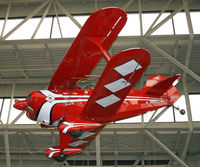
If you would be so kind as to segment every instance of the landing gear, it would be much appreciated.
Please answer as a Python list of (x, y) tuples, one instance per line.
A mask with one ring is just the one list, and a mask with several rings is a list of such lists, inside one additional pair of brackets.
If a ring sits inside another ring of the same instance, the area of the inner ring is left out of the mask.
[(57, 161), (60, 162), (64, 162), (66, 159), (67, 157), (68, 156), (62, 153), (58, 156), (53, 158)]
[(181, 109), (178, 107), (172, 106), (174, 110), (175, 109), (179, 111), (181, 115), (183, 115), (187, 112), (183, 109)]
[(85, 131), (81, 130), (79, 131), (73, 131), (69, 132), (69, 136), (70, 135), (75, 138), (76, 138), (80, 137), (83, 133)]

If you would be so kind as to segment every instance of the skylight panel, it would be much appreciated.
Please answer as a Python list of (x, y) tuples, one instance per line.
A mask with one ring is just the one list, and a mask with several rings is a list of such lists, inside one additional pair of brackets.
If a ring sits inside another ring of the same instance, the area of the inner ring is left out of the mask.
[(158, 13), (146, 13), (142, 14), (143, 31), (144, 33), (145, 34), (154, 21), (158, 15)]
[(35, 37), (35, 39), (42, 39), (46, 38), (46, 39), (50, 38), (50, 33), (52, 22), (52, 17), (48, 18), (45, 18), (42, 23)]
[[(153, 31), (152, 35), (171, 35), (175, 34), (173, 32), (172, 20), (170, 19), (160, 27), (154, 32)], [(156, 25), (158, 24), (170, 14), (171, 13), (163, 13), (159, 19), (158, 20), (156, 24)]]
[(189, 34), (187, 21), (186, 18), (186, 14), (184, 13), (177, 13), (173, 18), (174, 21), (175, 31), (176, 34)]
[[(33, 18), (31, 19), (30, 19), (20, 27), (12, 34), (6, 39), (8, 40), (12, 40), (27, 39), (31, 39), (33, 33), (36, 27), (40, 20), (40, 18)], [(18, 22), (17, 18), (16, 21)]]
[(140, 34), (140, 25), (139, 18), (139, 14), (128, 14), (127, 17), (127, 19), (128, 17), (127, 22), (122, 30), (119, 34), (119, 36), (139, 36)]
[(194, 34), (200, 34), (200, 20), (199, 22), (200, 18), (200, 12), (190, 12), (191, 19), (193, 27), (193, 30)]

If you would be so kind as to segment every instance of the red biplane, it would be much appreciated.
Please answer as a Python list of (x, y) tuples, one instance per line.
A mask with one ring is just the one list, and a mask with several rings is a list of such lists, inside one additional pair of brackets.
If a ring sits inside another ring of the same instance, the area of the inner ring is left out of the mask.
[[(60, 145), (51, 147), (45, 153), (47, 157), (59, 161), (64, 161), (66, 157), (80, 152), (84, 150), (101, 130), (104, 126), (110, 122), (116, 121), (136, 116), (168, 105), (172, 105), (179, 98), (180, 93), (173, 85), (180, 80), (181, 75), (177, 75), (167, 78), (160, 75), (153, 75), (147, 80), (144, 88), (140, 90), (132, 89), (143, 73), (146, 69), (150, 62), (150, 55), (147, 50), (138, 48), (125, 50), (113, 56), (108, 53), (108, 50), (125, 24), (127, 19), (126, 12), (118, 8), (105, 8), (93, 13), (86, 22), (55, 73), (49, 85), (48, 90), (44, 90), (34, 91), (27, 96), (26, 100), (19, 101), (14, 104), (14, 107), (20, 110), (26, 110), (27, 117), (40, 123), (42, 127), (54, 127), (58, 129), (60, 137)], [(81, 89), (77, 84), (80, 79), (88, 76), (103, 56), (105, 57), (108, 62), (99, 80), (94, 88)]]

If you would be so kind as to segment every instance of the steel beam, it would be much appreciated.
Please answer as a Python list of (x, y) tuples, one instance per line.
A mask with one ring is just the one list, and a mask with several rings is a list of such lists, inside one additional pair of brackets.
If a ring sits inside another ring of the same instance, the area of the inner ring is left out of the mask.
[(34, 39), (36, 34), (37, 34), (38, 31), (44, 19), (48, 13), (50, 8), (52, 4), (52, 1), (50, 1), (48, 5), (41, 18), (35, 30), (32, 35), (31, 39)]
[(95, 3), (94, 5), (95, 7), (95, 11), (99, 10), (98, 9), (98, 4), (97, 0), (95, 0), (94, 4)]
[(139, 156), (133, 164), (132, 167), (137, 167), (138, 163), (140, 162), (142, 158), (140, 157)]
[(194, 39), (194, 35), (192, 23), (190, 15), (190, 13), (188, 5), (188, 0), (183, 0), (183, 4), (186, 16), (188, 27), (191, 41), (192, 40)]
[[(159, 117), (160, 119), (160, 117), (169, 107), (170, 106), (166, 106), (160, 113), (155, 116), (157, 117), (153, 117), (155, 118), (149, 120), (149, 121), (145, 126), (145, 128), (149, 128)], [(155, 115), (155, 112), (157, 112), (156, 110), (153, 115)]]
[(159, 14), (153, 22), (147, 31), (146, 30), (145, 37), (148, 33), (149, 35), (149, 33), (156, 23), (161, 16), (167, 8), (171, 2), (173, 0), (168, 0), (167, 4), (164, 6)]
[(45, 53), (46, 57), (49, 67), (50, 71), (49, 69), (50, 73), (50, 77), (49, 75), (50, 79), (52, 77), (54, 73), (52, 65), (50, 59), (50, 53), (49, 48), (47, 44), (45, 44), (46, 50), (46, 55)]
[(55, 13), (56, 15), (56, 17), (58, 25), (61, 38), (63, 38), (62, 30), (61, 27), (59, 19), (58, 14), (57, 8), (55, 2), (53, 4)]
[(62, 11), (64, 11), (62, 12), (66, 14), (66, 16), (67, 16), (71, 19), (74, 24), (75, 22), (75, 26), (76, 24), (78, 28), (81, 29), (82, 27), (82, 26), (69, 12), (56, 0), (55, 1), (57, 5), (60, 9)]
[(188, 93), (187, 89), (186, 76), (183, 79), (183, 85), (185, 97), (186, 106), (187, 108), (188, 124), (188, 132), (184, 147), (184, 149), (181, 156), (182, 159), (185, 160), (188, 150), (192, 135), (193, 131), (192, 115), (191, 111), (191, 107)]
[(96, 165), (97, 167), (101, 167), (101, 161), (100, 148), (100, 135), (97, 135), (95, 139), (96, 149)]
[(29, 82), (29, 77), (23, 68), (22, 61), (20, 57), (19, 50), (17, 46), (15, 44), (13, 47), (15, 53), (18, 66), (20, 70), (25, 78), (27, 82), (28, 84)]
[(143, 28), (142, 15), (142, 7), (141, 0), (138, 0), (138, 4), (139, 14), (140, 28), (140, 35), (143, 36)]
[(134, 2), (134, 0), (130, 0), (121, 8), (125, 10)]
[(165, 52), (157, 46), (152, 42), (144, 38), (142, 38), (145, 44), (149, 46), (155, 50), (157, 52), (162, 55), (166, 58), (171, 62), (176, 65), (181, 69), (184, 71), (199, 82), (200, 82), (200, 77), (188, 68), (182, 64), (174, 58)]
[(188, 165), (177, 156), (169, 149), (162, 143), (161, 143), (159, 139), (158, 139), (151, 133), (147, 130), (144, 130), (146, 134), (150, 137), (164, 150), (175, 160), (179, 163), (184, 167), (190, 167)]
[(2, 111), (3, 111), (4, 103), (5, 99), (3, 98), (0, 110), (0, 119), (2, 126), (3, 124), (3, 123), (1, 119)]
[(25, 23), (37, 13), (48, 3), (49, 3), (49, 0), (44, 1), (39, 7), (38, 7), (33, 11), (24, 19), (17, 25), (4, 36), (1, 38), (4, 40), (10, 36), (12, 34), (20, 27)]
[(11, 167), (11, 163), (10, 154), (9, 144), (8, 131), (6, 130), (4, 130), (4, 139), (5, 147), (6, 157), (6, 161), (7, 167)]
[(8, 125), (10, 126), (14, 125), (24, 114), (26, 111), (21, 111), (20, 114)]
[(6, 122), (7, 126), (9, 124), (10, 114), (12, 106), (12, 102), (14, 97), (15, 89), (15, 83), (13, 83), (12, 87), (12, 91), (10, 101), (8, 114), (7, 119), (7, 124)]
[(155, 26), (150, 30), (149, 31), (146, 35), (150, 35), (154, 32), (169, 20), (184, 8), (182, 4), (179, 8), (174, 11), (168, 16)]
[(11, 1), (10, 3), (9, 1), (8, 6), (5, 19), (4, 18), (4, 22), (1, 34), (1, 38), (2, 38), (5, 30), (6, 25), (10, 11), (11, 7)]

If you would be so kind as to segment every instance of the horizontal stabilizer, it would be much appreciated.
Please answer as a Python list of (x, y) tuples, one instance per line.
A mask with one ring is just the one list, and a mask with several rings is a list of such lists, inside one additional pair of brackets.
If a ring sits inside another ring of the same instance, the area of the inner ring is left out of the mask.
[[(165, 76), (156, 75), (158, 76), (149, 77), (151, 78), (147, 80), (147, 82), (146, 86), (143, 88), (148, 90), (144, 93), (147, 95), (156, 96), (161, 96), (171, 87), (175, 86), (175, 85), (180, 79), (182, 75), (181, 74), (177, 74), (177, 75), (172, 76), (168, 78), (163, 77)], [(156, 78), (162, 78), (162, 80), (160, 81)], [(153, 84), (151, 85), (147, 85), (148, 84)]]

